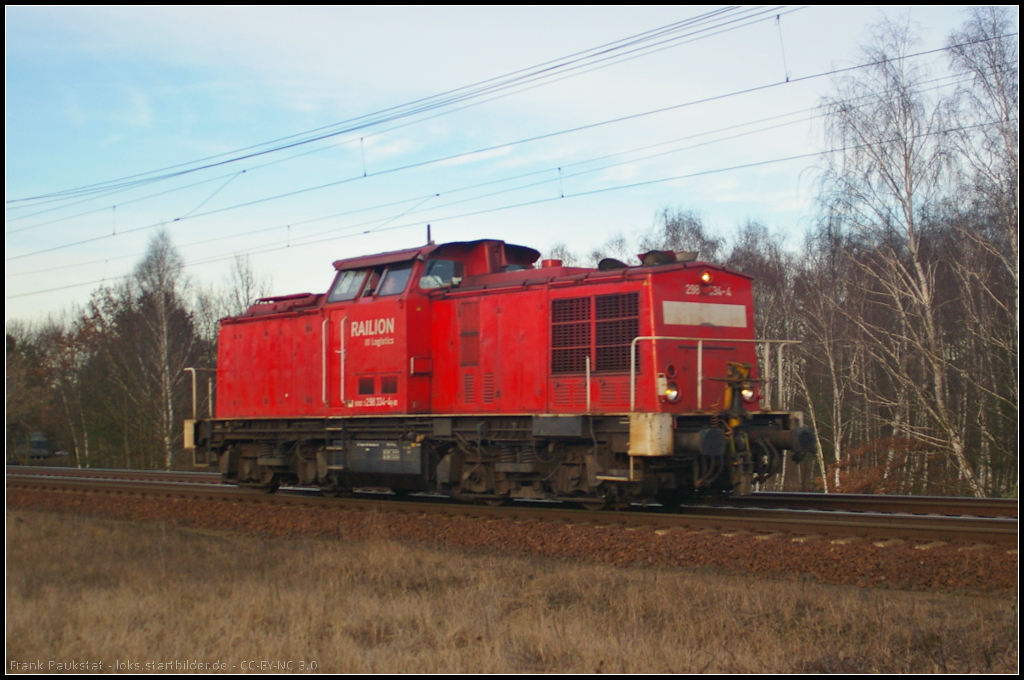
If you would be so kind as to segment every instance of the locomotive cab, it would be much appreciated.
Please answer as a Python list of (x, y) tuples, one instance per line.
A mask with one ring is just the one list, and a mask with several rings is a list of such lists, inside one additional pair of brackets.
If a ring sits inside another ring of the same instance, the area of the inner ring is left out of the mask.
[(478, 241), (443, 245), (334, 262), (338, 273), (323, 306), (324, 319), (323, 338), (327, 363), (324, 375), (327, 411), (340, 414), (427, 413), (434, 410), (432, 401), (435, 351), (430, 334), (437, 295), (504, 276), (508, 271), (526, 271), (539, 256), (535, 250), (494, 241)]

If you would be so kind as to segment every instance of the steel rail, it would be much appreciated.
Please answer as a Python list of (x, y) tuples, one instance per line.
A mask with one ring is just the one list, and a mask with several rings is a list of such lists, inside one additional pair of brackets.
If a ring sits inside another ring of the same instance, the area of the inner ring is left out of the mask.
[[(757, 492), (749, 496), (718, 499), (696, 499), (685, 507), (773, 508), (781, 509), (959, 516), (1018, 518), (1018, 499), (854, 494), (830, 494), (806, 492)], [(7, 466), (7, 474), (104, 479), (124, 479), (209, 484), (216, 484), (221, 480), (218, 472), (203, 472), (90, 468), (90, 469), (24, 466)]]
[(916, 514), (935, 515), (1018, 518), (1018, 499), (992, 498), (843, 494), (795, 492), (756, 492), (750, 496), (733, 498), (705, 503), (698, 501), (693, 505), (726, 505), (736, 507), (748, 507), (829, 510), (838, 511)]
[(453, 503), (433, 503), (420, 500), (394, 500), (387, 502), (363, 498), (329, 499), (314, 493), (280, 493), (273, 495), (226, 485), (84, 478), (7, 474), (7, 489), (114, 494), (138, 494), (150, 497), (288, 505), (334, 510), (365, 510), (549, 522), (562, 522), (672, 530), (685, 528), (728, 532), (785, 533), (800, 535), (820, 535), (1006, 545), (1017, 545), (1019, 524), (1016, 519), (830, 511), (713, 507), (688, 507), (676, 514), (629, 511), (586, 511), (555, 507), (541, 507), (518, 504), (499, 508)]
[(220, 484), (220, 474), (215, 472), (205, 472), (94, 468), (74, 468), (39, 466), (15, 466), (7, 465), (6, 476), (24, 476), (62, 478), (155, 481), (203, 484)]

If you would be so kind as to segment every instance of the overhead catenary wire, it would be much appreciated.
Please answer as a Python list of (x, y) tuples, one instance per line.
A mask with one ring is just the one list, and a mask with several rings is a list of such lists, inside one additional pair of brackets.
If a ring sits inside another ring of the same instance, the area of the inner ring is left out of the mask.
[[(566, 198), (575, 198), (663, 183), (673, 181), (791, 161), (866, 148), (871, 145), (854, 145), (841, 148), (816, 151), (779, 158), (695, 172), (586, 191), (580, 191), (574, 194), (562, 194), (500, 207), (484, 209), (447, 217), (431, 217), (429, 221), (440, 222), (485, 214), (498, 211), (550, 202)], [(947, 129), (913, 136), (915, 139), (936, 135), (947, 134), (994, 125), (1000, 120), (986, 123)], [(292, 245), (313, 245), (344, 237), (334, 236)], [(455, 201), (437, 206), (435, 208), (449, 207), (467, 202), (474, 199)], [(271, 252), (280, 248), (276, 246), (263, 250), (252, 250), (248, 254), (258, 254), (262, 252)], [(396, 228), (405, 228), (418, 226), (423, 220), (397, 226)], [(358, 236), (388, 229), (370, 229), (357, 233)], [(339, 230), (328, 230), (305, 238), (332, 233)], [(504, 190), (487, 195), (487, 197), (509, 192)], [(550, 183), (554, 180), (548, 180), (542, 183)], [(219, 256), (213, 261), (221, 261)]]
[[(791, 116), (820, 111), (820, 107), (815, 106), (689, 135), (586, 159), (566, 163), (558, 168), (559, 173), (564, 169), (663, 146), (683, 141)], [(421, 200), (424, 195), (407, 198), (298, 221), (292, 221), (289, 226), (297, 226), (360, 213), (372, 210), (391, 207)], [(426, 194), (428, 198), (440, 195), (456, 193), (530, 177), (551, 172), (552, 168), (545, 168), (516, 175), (474, 184), (441, 190), (435, 193)], [(141, 251), (112, 258), (105, 258), (26, 271), (5, 273), (6, 278), (17, 277), (82, 266), (115, 260), (134, 258), (142, 255)], [(281, 225), (273, 226), (181, 244), (181, 248), (207, 244), (219, 241), (243, 237), (280, 229)], [(932, 87), (920, 89), (922, 93), (968, 82), (971, 79), (954, 75), (946, 75), (921, 83)], [(737, 135), (717, 139), (712, 142), (725, 141), (751, 133), (742, 133)], [(79, 215), (100, 212), (116, 207), (106, 206)], [(238, 173), (230, 173), (213, 179), (235, 178)], [(639, 162), (661, 154), (633, 159), (627, 162)], [(672, 153), (693, 148), (692, 146), (664, 153)], [(192, 187), (208, 182), (212, 180), (186, 185)], [(122, 206), (142, 199), (123, 201)], [(778, 127), (773, 126), (753, 132), (760, 132)], [(278, 163), (286, 159), (280, 159), (264, 165)], [(605, 169), (613, 166), (604, 166), (598, 169)], [(576, 176), (584, 173), (575, 173), (570, 176)], [(16, 233), (22, 230), (15, 230), (8, 233)], [(804, 121), (793, 121), (787, 125)], [(820, 113), (810, 119), (820, 117)], [(155, 196), (169, 192), (161, 192)]]
[[(820, 108), (816, 106), (682, 137), (573, 162), (557, 168), (559, 182), (565, 177), (575, 177), (626, 164), (630, 164), (715, 143), (776, 129), (780, 127), (806, 121), (798, 120), (722, 137), (692, 145), (564, 175), (562, 170), (655, 148), (769, 121), (819, 111), (807, 121), (821, 116)], [(413, 197), (289, 223), (288, 227), (298, 226), (422, 200), (444, 195), (462, 192), (553, 172), (552, 167), (488, 181)], [(47, 267), (28, 271), (4, 274), (6, 278), (42, 273), (114, 260), (135, 258), (143, 253), (133, 253), (113, 258), (106, 258), (56, 267)], [(250, 238), (254, 235), (282, 229), (284, 225), (274, 225), (269, 227), (205, 239), (178, 245), (185, 248), (241, 237)], [(451, 202), (436, 207), (442, 207), (464, 203), (542, 185), (553, 180), (549, 179)], [(939, 83), (921, 91), (927, 91), (964, 82), (966, 79), (944, 84), (957, 76), (945, 76), (931, 80), (928, 84)], [(344, 228), (355, 229), (378, 221), (370, 220)], [(300, 238), (309, 238), (319, 234), (311, 234)], [(332, 229), (325, 233), (340, 231), (340, 229)]]
[[(366, 176), (365, 158), (362, 144), (365, 139), (385, 134), (406, 127), (418, 124), (437, 117), (447, 115), (529, 90), (590, 72), (604, 66), (596, 66), (580, 73), (563, 76), (548, 82), (539, 83), (511, 92), (502, 94), (460, 107), (451, 109), (375, 131), (358, 137), (354, 137), (286, 157), (247, 168), (250, 172), (255, 169), (267, 167), (301, 157), (358, 141), (363, 164), (363, 176)], [(65, 199), (56, 198), (34, 204), (62, 203), (33, 213), (6, 218), (8, 224), (31, 217), (63, 209), (70, 206), (88, 202), (92, 200), (137, 188), (137, 187), (112, 188), (100, 191), (93, 195), (70, 202)], [(110, 206), (99, 208), (7, 231), (8, 235), (105, 210)], [(181, 187), (159, 192), (143, 197), (120, 202), (121, 204), (132, 203), (162, 195), (226, 177), (231, 177), (235, 173), (230, 173)], [(719, 34), (727, 30), (734, 30), (751, 24), (747, 23), (696, 38), (694, 40)], [(646, 55), (642, 54), (630, 56), (620, 61), (625, 61)], [(786, 10), (783, 14), (797, 11), (803, 7)], [(653, 51), (659, 51), (678, 45), (670, 45)], [(755, 21), (763, 21), (766, 17), (759, 17)]]
[[(542, 86), (587, 73), (602, 67), (597, 66), (580, 73), (563, 76), (551, 81), (533, 85), (512, 92), (499, 95), (467, 105), (405, 122), (358, 137), (347, 139), (290, 156), (247, 168), (248, 171), (266, 167), (358, 141), (360, 145), (360, 153), (362, 160), (362, 176), (367, 177), (363, 144), (364, 139), (381, 135), (435, 118), (453, 113)], [(116, 194), (136, 187), (113, 188), (99, 194), (25, 215), (7, 218), (7, 223), (13, 222), (90, 201), (96, 198)], [(8, 234), (12, 234), (105, 210), (110, 206), (99, 208), (7, 231)], [(234, 172), (223, 175), (179, 188), (171, 189), (128, 201), (122, 201), (121, 204), (132, 203), (162, 195), (226, 177), (232, 177)], [(750, 25), (746, 23), (703, 36), (701, 38), (720, 34), (726, 30), (732, 30)], [(799, 7), (782, 12), (782, 14), (794, 12), (805, 7)], [(623, 61), (647, 55), (632, 55)], [(678, 45), (670, 45), (653, 51), (659, 51)], [(767, 17), (759, 17), (755, 21), (763, 21)], [(58, 202), (62, 199), (53, 199), (49, 202)]]
[[(483, 148), (408, 164), (371, 173), (367, 176), (359, 175), (314, 186), (257, 199), (196, 214), (183, 218), (175, 218), (174, 222), (198, 218), (329, 188), (371, 177), (375, 177), (451, 161), (510, 147), (548, 139), (566, 134), (588, 130), (689, 107), (767, 90), (779, 87), (870, 67), (883, 62), (883, 59), (871, 62), (833, 69), (784, 81), (778, 81), (690, 101), (553, 132), (488, 146)], [(42, 249), (5, 258), (8, 262), (111, 238), (111, 234), (100, 236)], [(166, 222), (161, 221), (121, 231), (122, 234), (159, 227)], [(904, 58), (914, 58), (945, 51), (949, 47), (942, 47), (908, 55)], [(978, 40), (962, 44), (972, 44)]]
[[(495, 210), (501, 210), (508, 209), (525, 205), (531, 205), (539, 201), (532, 201), (530, 202), (515, 204), (487, 210), (461, 214), (453, 216), (441, 217), (432, 221), (442, 221), (448, 219), (457, 219), (469, 215), (482, 214), (482, 212), (491, 212)], [(593, 193), (601, 193), (605, 191), (617, 190), (621, 188), (629, 188), (633, 186), (641, 186), (647, 182), (631, 185), (626, 185), (622, 187), (612, 187), (603, 189), (595, 190), (591, 192), (579, 192), (568, 197), (576, 197), (595, 194)], [(403, 216), (415, 210), (417, 206), (414, 206), (413, 208), (393, 218), (390, 218), (389, 222), (393, 222)], [(209, 197), (207, 200), (200, 204), (184, 215), (184, 217), (188, 217), (192, 213), (199, 209), (203, 205), (209, 201)], [(398, 229), (404, 228), (411, 225), (396, 225), (386, 229), (380, 228), (372, 231), (377, 231), (375, 230), (383, 231), (393, 229), (391, 228)], [(512, 187), (514, 188), (500, 192), (495, 192), (491, 194), (487, 194), (486, 196), (493, 195), (500, 193), (505, 193), (523, 188), (524, 187)], [(466, 201), (457, 201), (459, 202), (448, 203), (443, 206), (432, 206), (432, 209), (465, 202)], [(681, 177), (674, 177), (674, 178), (651, 180), (653, 182), (667, 181), (670, 179), (678, 179)], [(784, 159), (779, 159), (773, 162), (778, 162), (800, 158), (799, 157), (792, 157)], [(269, 252), (273, 250), (272, 248), (265, 250), (253, 250), (252, 253), (263, 252)], [(926, 54), (941, 51), (939, 50), (930, 50), (919, 54)], [(232, 177), (237, 175), (234, 172), (229, 175), (225, 175), (221, 177)], [(208, 261), (219, 261), (230, 258), (224, 257), (220, 257), (222, 258)], [(465, 200), (478, 200), (482, 197), (475, 197)], [(726, 169), (735, 169), (746, 166), (736, 166)], [(86, 284), (76, 284), (71, 287), (77, 287), (81, 285), (88, 285)], [(201, 217), (207, 213), (197, 215), (194, 217)], [(403, 202), (410, 202), (414, 199), (408, 199)], [(707, 172), (719, 172), (724, 170), (709, 171)], [(571, 164), (567, 164), (559, 167), (566, 167)], [(318, 187), (313, 187), (308, 190), (314, 190)], [(118, 205), (123, 205), (125, 202), (119, 202)], [(331, 240), (332, 239), (324, 239), (320, 242)], [(588, 161), (580, 161), (583, 162), (588, 162), (594, 159), (588, 159)], [(499, 181), (508, 181), (507, 177), (505, 179)], [(114, 207), (110, 205), (110, 209), (114, 210)], [(468, 153), (479, 153), (479, 149), (478, 151)], [(840, 69), (837, 71), (848, 70), (846, 69)], [(307, 220), (307, 222), (316, 221), (314, 220)], [(920, 56), (918, 55), (907, 55), (910, 56)], [(854, 69), (859, 67), (850, 67)], [(545, 171), (536, 171), (540, 173)], [(320, 220), (325, 218), (316, 218)], [(404, 123), (403, 125), (410, 124), (408, 123)], [(701, 175), (705, 173), (697, 173)], [(303, 238), (310, 238), (308, 236)], [(1004, 35), (999, 37), (1005, 37)], [(863, 65), (859, 66), (863, 68)], [(500, 146), (506, 146), (505, 144)], [(754, 165), (760, 165), (760, 163)], [(526, 186), (532, 186), (531, 184)], [(272, 228), (278, 228), (277, 226)], [(367, 231), (362, 233), (368, 233)], [(195, 264), (201, 264), (200, 262)]]
[[(805, 159), (866, 148), (872, 145), (862, 144), (806, 153), (673, 176), (557, 196), (552, 196), (539, 199), (452, 215), (432, 218), (431, 223), (443, 222), (573, 198), (579, 198), (673, 181), (750, 168)], [(354, 234), (330, 237), (300, 244), (291, 244), (261, 249), (257, 248), (199, 260), (183, 265), (187, 268), (230, 260), (241, 254), (252, 255), (283, 250), (290, 247), (303, 247), (354, 236), (421, 226), (422, 220), (399, 225), (387, 226)], [(107, 279), (100, 279), (7, 296), (4, 299), (14, 299), (104, 283)], [(940, 135), (993, 125), (1003, 121), (997, 121), (922, 133), (912, 136), (916, 139), (936, 135)], [(131, 273), (110, 280), (116, 281), (131, 278)]]
[[(411, 102), (323, 127), (217, 155), (144, 173), (56, 192), (6, 201), (10, 204), (20, 204), (61, 197), (76, 197), (85, 193), (108, 190), (113, 187), (126, 188), (219, 166), (291, 148), (446, 106), (503, 89), (511, 88), (541, 78), (546, 78), (565, 70), (582, 68), (588, 60), (609, 60), (609, 55), (690, 27), (717, 20), (729, 23), (754, 16), (761, 16), (761, 20), (770, 19), (786, 6), (744, 8), (732, 6), (715, 10), (548, 62)], [(650, 45), (655, 48), (667, 41), (680, 40), (692, 34), (684, 34)], [(714, 30), (723, 24), (698, 29), (702, 32)], [(640, 48), (623, 53), (626, 57)], [(198, 163), (198, 167), (187, 167)], [(265, 149), (260, 147), (275, 145)]]

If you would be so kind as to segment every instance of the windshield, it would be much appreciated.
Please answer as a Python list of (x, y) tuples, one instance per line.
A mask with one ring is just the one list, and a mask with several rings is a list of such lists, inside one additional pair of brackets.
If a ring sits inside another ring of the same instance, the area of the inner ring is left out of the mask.
[(327, 299), (328, 302), (334, 302), (353, 300), (358, 294), (366, 275), (366, 270), (347, 270), (339, 273), (332, 287)]

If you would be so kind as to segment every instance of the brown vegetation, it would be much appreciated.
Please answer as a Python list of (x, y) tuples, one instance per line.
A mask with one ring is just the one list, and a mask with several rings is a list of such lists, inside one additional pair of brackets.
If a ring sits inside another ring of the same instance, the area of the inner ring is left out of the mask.
[(226, 662), (228, 671), (243, 672), (242, 662), (305, 662), (324, 672), (1013, 672), (1017, 671), (1016, 610), (1012, 598), (909, 593), (728, 577), (697, 571), (592, 566), (538, 558), (498, 558), (377, 541), (279, 540), (14, 510), (7, 519), (7, 662), (77, 660), (116, 662)]

